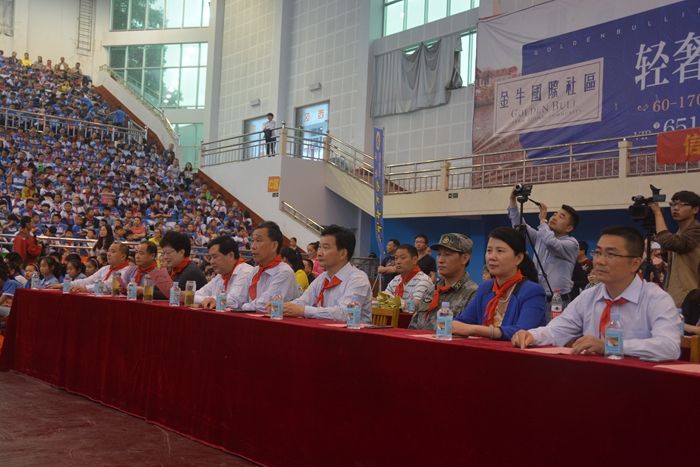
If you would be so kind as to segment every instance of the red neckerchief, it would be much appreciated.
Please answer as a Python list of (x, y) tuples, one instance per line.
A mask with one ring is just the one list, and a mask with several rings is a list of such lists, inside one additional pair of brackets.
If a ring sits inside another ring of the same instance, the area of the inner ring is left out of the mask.
[(278, 256), (264, 266), (260, 265), (259, 269), (253, 278), (248, 290), (250, 298), (254, 301), (257, 297), (257, 284), (261, 276), (264, 271), (275, 267), (282, 263), (282, 259), (280, 255), (276, 255)]
[(129, 266), (130, 265), (128, 261), (124, 262), (119, 265), (114, 267), (110, 266), (108, 272), (103, 280), (107, 280), (110, 276), (113, 271), (117, 271), (125, 268)]
[(173, 269), (170, 275), (172, 280), (175, 281), (175, 277), (184, 270), (185, 267), (189, 264), (191, 260), (189, 257), (185, 257), (180, 263), (178, 266)]

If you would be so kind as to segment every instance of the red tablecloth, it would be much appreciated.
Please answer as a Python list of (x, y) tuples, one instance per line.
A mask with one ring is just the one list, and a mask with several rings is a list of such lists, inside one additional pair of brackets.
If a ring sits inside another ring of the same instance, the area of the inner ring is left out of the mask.
[(72, 294), (23, 289), (16, 292), (0, 362), (1, 370), (15, 370), (268, 466), (372, 466), (507, 465), (671, 465), (689, 459), (688, 440), (694, 436), (693, 394), (700, 394), (700, 376), (656, 369), (632, 357), (615, 363), (595, 356), (578, 357), (535, 354), (511, 348), (510, 343), (476, 339), (442, 342), (410, 336), (417, 332), (399, 329), (351, 330), (326, 326), (326, 322), (298, 319), (277, 321), (241, 314), (219, 313)]
[(398, 323), (398, 327), (403, 329), (407, 329), (409, 325), (414, 313), (406, 312), (400, 312), (399, 315)]

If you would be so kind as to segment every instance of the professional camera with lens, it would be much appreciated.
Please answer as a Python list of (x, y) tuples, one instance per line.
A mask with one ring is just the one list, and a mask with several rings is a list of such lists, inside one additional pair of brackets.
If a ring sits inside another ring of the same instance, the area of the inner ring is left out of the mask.
[(650, 185), (652, 192), (652, 196), (647, 198), (641, 195), (639, 195), (632, 197), (634, 204), (629, 206), (628, 213), (631, 220), (653, 225), (655, 224), (653, 212), (649, 209), (649, 204), (653, 202), (659, 203), (665, 201), (667, 195), (660, 194), (660, 189), (658, 189), (652, 185)]
[(517, 196), (529, 197), (532, 193), (533, 185), (518, 184), (514, 186), (513, 193), (516, 197)]

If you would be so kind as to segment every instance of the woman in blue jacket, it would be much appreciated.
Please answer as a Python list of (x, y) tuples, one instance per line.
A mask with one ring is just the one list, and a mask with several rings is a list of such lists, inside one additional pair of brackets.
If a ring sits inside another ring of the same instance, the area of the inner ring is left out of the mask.
[(453, 334), (473, 335), (495, 339), (509, 340), (518, 330), (535, 328), (546, 324), (545, 319), (546, 295), (542, 286), (537, 283), (538, 275), (533, 262), (526, 253), (526, 243), (522, 233), (512, 228), (500, 227), (495, 229), (489, 234), (485, 258), (488, 269), (494, 279), (483, 282), (479, 287), (474, 298), (453, 323)]

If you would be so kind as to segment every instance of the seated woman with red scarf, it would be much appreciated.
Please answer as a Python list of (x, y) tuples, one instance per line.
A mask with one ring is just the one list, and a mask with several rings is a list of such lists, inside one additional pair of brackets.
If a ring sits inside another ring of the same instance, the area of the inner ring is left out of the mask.
[(500, 227), (493, 230), (488, 236), (488, 243), (485, 257), (488, 270), (495, 279), (484, 281), (479, 287), (473, 300), (453, 322), (453, 334), (474, 335), (493, 339), (508, 340), (519, 330), (535, 328), (546, 324), (545, 319), (546, 296), (545, 291), (537, 281), (538, 275), (533, 262), (526, 253), (526, 244), (523, 234), (512, 228)]

